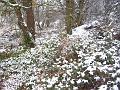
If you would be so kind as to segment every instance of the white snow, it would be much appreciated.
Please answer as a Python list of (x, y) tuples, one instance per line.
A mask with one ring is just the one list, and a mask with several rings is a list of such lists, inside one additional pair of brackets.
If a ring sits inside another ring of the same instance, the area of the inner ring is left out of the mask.
[(0, 53), (5, 52), (7, 50), (5, 49), (0, 49)]
[(116, 86), (118, 85), (113, 85), (113, 90), (118, 90), (120, 89)]
[(52, 77), (52, 79), (48, 78), (49, 79), (45, 81), (48, 83), (47, 87), (49, 88), (53, 86), (58, 80), (58, 77)]
[(71, 81), (70, 79), (71, 84), (74, 84), (75, 83), (73, 78)]
[(119, 68), (116, 72), (119, 76), (120, 74), (120, 70)]
[[(14, 75), (14, 74), (9, 76), (9, 79), (8, 79), (4, 82), (6, 86), (5, 88), (7, 88), (4, 90), (15, 90), (20, 84), (21, 86), (21, 82), (25, 81), (27, 85), (31, 85), (32, 84), (34, 88), (33, 90), (43, 90), (42, 85), (43, 87), (52, 88), (54, 84), (58, 83), (56, 86), (60, 88), (58, 90), (63, 87), (70, 87), (69, 83), (73, 84), (73, 85), (77, 83), (78, 85), (82, 83), (87, 83), (89, 84), (88, 80), (83, 78), (88, 74), (86, 74), (87, 70), (91, 76), (92, 75), (94, 80), (98, 81), (101, 79), (100, 75), (96, 75), (94, 76), (95, 71), (98, 69), (98, 73), (101, 72), (105, 72), (105, 74), (111, 74), (113, 78), (114, 77), (117, 80), (113, 82), (117, 83), (120, 82), (120, 78), (116, 76), (120, 74), (120, 69), (115, 70), (115, 67), (120, 67), (120, 65), (118, 62), (120, 58), (116, 59), (116, 55), (115, 57), (112, 53), (116, 53), (117, 49), (116, 46), (112, 46), (110, 49), (106, 50), (111, 56), (112, 54), (112, 59), (114, 56), (115, 64), (111, 65), (105, 65), (107, 61), (107, 59), (106, 61), (107, 56), (106, 52), (102, 51), (101, 50), (100, 52), (101, 48), (107, 49), (102, 45), (106, 44), (106, 41), (102, 40), (100, 41), (94, 42), (94, 40), (91, 36), (90, 30), (85, 29), (86, 27), (90, 27), (91, 25), (95, 26), (99, 26), (101, 24), (97, 21), (94, 21), (89, 24), (86, 24), (78, 27), (72, 30), (72, 35), (69, 35), (69, 39), (67, 40), (68, 46), (70, 46), (78, 44), (78, 46), (82, 45), (82, 48), (80, 48), (80, 51), (77, 51), (78, 56), (80, 57), (78, 61), (72, 60), (74, 61), (70, 62), (64, 59), (66, 57), (60, 56), (60, 58), (55, 58), (56, 60), (54, 63), (52, 58), (49, 59), (45, 57), (50, 56), (54, 56), (54, 52), (57, 46), (61, 44), (59, 34), (55, 32), (56, 30), (55, 28), (51, 29), (48, 28), (48, 30), (41, 32), (41, 36), (36, 38), (36, 42), (37, 46), (34, 48), (32, 48), (28, 51), (20, 55), (20, 57), (14, 59), (14, 58), (9, 59), (8, 58), (6, 62), (0, 63), (2, 67), (5, 67), (7, 73), (12, 71), (16, 72), (15, 71), (19, 72), (18, 74)], [(53, 69), (58, 69), (53, 76), (48, 76), (49, 68), (50, 70), (52, 66)], [(98, 90), (105, 90), (107, 89), (107, 85), (101, 85)], [(55, 27), (56, 27), (60, 21), (58, 19), (55, 23), (54, 21)], [(36, 86), (36, 81), (40, 82), (41, 80), (41, 86), (37, 85)], [(96, 62), (96, 56), (100, 56), (100, 60)], [(73, 90), (78, 90), (78, 87), (73, 86)], [(118, 90), (117, 85), (112, 86), (116, 90)], [(8, 83), (13, 84), (16, 86), (10, 87)], [(44, 69), (46, 70), (41, 75), (40, 70), (45, 70)], [(0, 52), (4, 52), (5, 51), (4, 47)], [(70, 48), (67, 47), (63, 50), (67, 50), (65, 52)], [(0, 42), (4, 41), (0, 37)], [(62, 80), (58, 80), (61, 75)], [(79, 76), (74, 76), (74, 73), (76, 74)], [(104, 61), (103, 63), (99, 62), (103, 60)], [(105, 79), (105, 77), (102, 77), (102, 79), (106, 80)], [(111, 71), (116, 70), (115, 73)], [(91, 41), (93, 44), (88, 43)], [(2, 73), (4, 73), (4, 71), (0, 71)], [(5, 41), (8, 41), (7, 38)], [(98, 44), (100, 45), (102, 46), (98, 46)], [(86, 49), (86, 53), (84, 52)], [(77, 38), (78, 42), (76, 40)], [(40, 66), (40, 67), (37, 66), (41, 65)], [(52, 60), (52, 65), (51, 63)], [(38, 73), (37, 71), (38, 68)]]
[(73, 38), (75, 36), (81, 37), (79, 38), (85, 38), (83, 39), (89, 38), (87, 37), (91, 34), (86, 30), (84, 28), (88, 25), (84, 25), (80, 26), (72, 30), (72, 34)]
[(107, 90), (107, 85), (101, 85), (99, 88), (99, 90)]
[(81, 80), (85, 83), (88, 83), (88, 80), (83, 80), (85, 79)]
[(78, 90), (78, 87), (73, 87), (73, 90)]
[(78, 81), (77, 79), (77, 84), (79, 84), (83, 81), (80, 79)]
[(85, 75), (84, 71), (82, 74), (81, 72), (81, 76), (84, 77)]
[(116, 82), (117, 84), (119, 82), (120, 84), (120, 77), (117, 77)]
[(93, 26), (99, 26), (100, 24), (101, 23), (97, 20), (94, 21), (90, 24)]
[(96, 81), (100, 80), (100, 78), (101, 77), (97, 76), (95, 77)]

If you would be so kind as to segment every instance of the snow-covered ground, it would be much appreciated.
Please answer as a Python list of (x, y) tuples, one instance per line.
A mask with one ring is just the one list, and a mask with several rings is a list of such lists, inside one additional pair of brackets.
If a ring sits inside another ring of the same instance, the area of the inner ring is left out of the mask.
[[(108, 41), (107, 37), (102, 39), (95, 39), (91, 31), (93, 30), (89, 30), (85, 28), (87, 27), (88, 29), (91, 25), (95, 26), (93, 25), (100, 24), (96, 21), (91, 24), (88, 24), (80, 26), (74, 29), (73, 30), (73, 34), (68, 36), (63, 39), (56, 29), (51, 29), (48, 31), (44, 31), (39, 34), (41, 35), (37, 35), (36, 42), (36, 47), (26, 51), (16, 57), (13, 57), (3, 60), (0, 61), (0, 84), (1, 90), (45, 90), (49, 89), (54, 90), (54, 89), (59, 90), (67, 88), (71, 88), (71, 90), (120, 90), (120, 54), (119, 49), (120, 45), (120, 41), (110, 39)], [(76, 59), (74, 56), (75, 52), (77, 52), (78, 57)], [(66, 49), (64, 53), (62, 52), (64, 48)], [(67, 60), (66, 59), (67, 54), (69, 56)], [(73, 48), (75, 51), (74, 53), (72, 53)], [(19, 48), (20, 51), (23, 48)], [(2, 48), (1, 51), (5, 51)]]

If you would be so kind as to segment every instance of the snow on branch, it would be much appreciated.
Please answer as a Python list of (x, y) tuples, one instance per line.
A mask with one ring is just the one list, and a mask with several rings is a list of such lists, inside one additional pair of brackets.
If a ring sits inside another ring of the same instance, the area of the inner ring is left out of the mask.
[(14, 7), (27, 8), (31, 8), (29, 7), (28, 7), (15, 3), (14, 4), (6, 0), (0, 0), (0, 2), (5, 4), (6, 5), (11, 6), (9, 7)]

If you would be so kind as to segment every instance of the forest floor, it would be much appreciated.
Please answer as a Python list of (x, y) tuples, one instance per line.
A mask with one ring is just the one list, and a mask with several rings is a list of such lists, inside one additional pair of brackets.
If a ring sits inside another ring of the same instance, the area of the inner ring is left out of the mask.
[(23, 47), (19, 46), (20, 40), (19, 35), (16, 33), (20, 33), (19, 32), (15, 30), (10, 31), (8, 26), (6, 29), (5, 27), (1, 29), (2, 31), (0, 34), (0, 56), (5, 53), (12, 51), (22, 52), (20, 53), (19, 53), (13, 57), (2, 58), (0, 62), (0, 90), (59, 90), (70, 90), (68, 89), (75, 90), (120, 90), (120, 51), (119, 49), (120, 45), (120, 41), (109, 38), (109, 32), (105, 32), (108, 36), (97, 39), (95, 38), (98, 38), (97, 32), (93, 34), (93, 32), (90, 32), (94, 29), (89, 30), (85, 30), (85, 27), (87, 27), (87, 25), (83, 25), (73, 29), (73, 33), (72, 35), (68, 35), (64, 37), (64, 32), (60, 31), (58, 30), (60, 29), (46, 28), (48, 29), (42, 31), (38, 31), (36, 35), (36, 47), (30, 49), (23, 52)]

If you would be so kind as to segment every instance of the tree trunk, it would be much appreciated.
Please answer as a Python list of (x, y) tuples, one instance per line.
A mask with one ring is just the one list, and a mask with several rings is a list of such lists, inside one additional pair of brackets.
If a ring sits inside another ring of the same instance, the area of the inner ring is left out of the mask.
[(23, 5), (27, 7), (29, 7), (25, 9), (26, 15), (26, 21), (29, 32), (32, 34), (32, 37), (35, 41), (35, 24), (34, 15), (34, 11), (32, 5), (32, 0), (22, 0)]
[(85, 3), (85, 0), (79, 0), (78, 5), (79, 3), (77, 16), (76, 20), (77, 26), (79, 26), (83, 24), (84, 18), (84, 11), (83, 11)]
[[(32, 39), (32, 38), (29, 33), (29, 29), (25, 23), (23, 17), (21, 16), (23, 16), (21, 12), (21, 7), (15, 7), (15, 11), (18, 21), (18, 25), (19, 27), (22, 31), (23, 38), (21, 39), (23, 39), (23, 43), (26, 47), (30, 47), (30, 48), (34, 47), (35, 44), (34, 43)], [(13, 0), (11, 0), (9, 1), (13, 4), (15, 4), (17, 3)]]
[(66, 15), (65, 19), (66, 27), (67, 34), (72, 34), (72, 28), (74, 24), (74, 20), (73, 22), (74, 18), (73, 20), (74, 8), (74, 0), (66, 0)]

